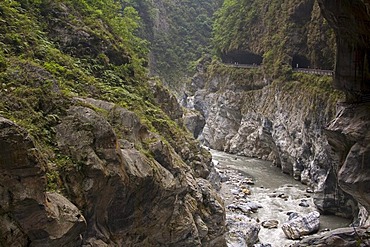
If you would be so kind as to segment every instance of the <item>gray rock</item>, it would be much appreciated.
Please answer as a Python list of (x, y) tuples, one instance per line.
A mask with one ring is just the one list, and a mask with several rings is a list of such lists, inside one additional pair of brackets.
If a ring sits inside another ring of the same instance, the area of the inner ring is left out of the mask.
[(304, 207), (309, 207), (309, 205), (307, 201), (308, 200), (302, 199), (300, 203), (299, 202), (299, 206)]
[(295, 213), (291, 213), (289, 216), (289, 221), (285, 223), (282, 225), (282, 229), (285, 235), (290, 239), (300, 239), (302, 236), (310, 234), (318, 231), (319, 229), (320, 223), (319, 219), (320, 217), (320, 213), (316, 211), (315, 211), (305, 215), (301, 216)]
[(266, 220), (268, 221), (264, 221), (260, 224), (265, 228), (271, 229), (273, 228), (277, 228), (279, 223), (279, 221), (275, 220)]
[(337, 229), (312, 236), (307, 237), (302, 240), (298, 243), (292, 247), (301, 247), (324, 246), (347, 247), (365, 247), (370, 246), (370, 228), (362, 227), (356, 228), (343, 228)]
[[(226, 246), (223, 235), (225, 228), (225, 213), (222, 201), (217, 195), (210, 182), (202, 178), (210, 175), (206, 162), (201, 163), (202, 158), (198, 159), (197, 171), (194, 171), (170, 145), (161, 141), (154, 133), (150, 133), (138, 120), (132, 128), (133, 132), (127, 135), (132, 143), (138, 143), (144, 141), (148, 138), (157, 140), (148, 146), (154, 157), (150, 159), (137, 150), (134, 146), (124, 145), (121, 150), (115, 131), (110, 123), (120, 126), (128, 126), (135, 121), (135, 117), (131, 117), (132, 121), (128, 121), (122, 116), (132, 116), (130, 112), (116, 106), (110, 110), (110, 122), (93, 110), (85, 107), (73, 107), (69, 110), (67, 115), (56, 128), (59, 148), (63, 154), (68, 155), (80, 165), (78, 172), (74, 167), (67, 168), (63, 178), (69, 182), (69, 191), (76, 205), (80, 208), (84, 208), (84, 214), (88, 215), (87, 222), (87, 229), (83, 240), (85, 245), (100, 246)], [(196, 155), (187, 159), (197, 159)], [(127, 137), (123, 132), (119, 136)], [(186, 149), (185, 145), (178, 150)]]
[(186, 126), (189, 131), (193, 134), (194, 138), (198, 138), (198, 137), (201, 133), (203, 130), (205, 124), (205, 120), (203, 116), (198, 112), (196, 111), (186, 110), (186, 111), (183, 117), (185, 126)]
[(251, 246), (258, 242), (258, 234), (260, 230), (260, 225), (254, 220), (246, 216), (238, 214), (231, 214), (227, 216), (227, 226), (229, 230), (226, 237), (228, 246), (237, 247), (244, 247)]
[[(328, 121), (335, 116), (335, 102), (322, 95), (314, 93), (291, 93), (299, 89), (299, 83), (292, 83), (290, 89), (275, 85), (264, 85), (257, 90), (248, 91), (248, 87), (243, 88), (247, 91), (239, 90), (238, 81), (233, 81), (230, 75), (204, 74), (201, 87), (194, 94), (194, 108), (202, 114), (206, 121), (201, 138), (205, 144), (215, 149), (251, 157), (255, 157), (271, 161), (277, 166), (281, 167), (282, 171), (311, 186), (316, 192), (314, 202), (321, 211), (337, 214), (342, 216), (351, 217), (356, 208), (349, 210), (347, 205), (351, 205), (352, 198), (338, 188), (335, 171), (331, 168), (338, 164), (325, 135), (322, 130), (322, 126), (326, 126)], [(203, 76), (199, 72), (197, 77)]]
[(0, 117), (0, 212), (0, 244), (6, 246), (60, 246), (73, 247), (81, 246), (82, 241), (81, 234), (85, 231), (86, 223), (82, 213), (71, 202), (61, 195), (54, 193), (45, 193), (46, 186), (45, 159), (35, 146), (33, 141), (29, 134), (24, 129), (7, 119)]

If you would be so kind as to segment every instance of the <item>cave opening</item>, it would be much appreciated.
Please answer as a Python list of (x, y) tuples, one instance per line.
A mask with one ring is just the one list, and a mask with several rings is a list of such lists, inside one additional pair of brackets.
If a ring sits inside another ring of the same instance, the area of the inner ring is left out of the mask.
[(292, 67), (295, 68), (310, 68), (311, 64), (310, 62), (305, 56), (301, 55), (295, 55), (294, 57), (293, 55), (292, 62)]
[(261, 65), (263, 58), (263, 57), (257, 54), (244, 51), (232, 51), (225, 53), (221, 54), (221, 58), (223, 63), (238, 64), (244, 64), (257, 65)]

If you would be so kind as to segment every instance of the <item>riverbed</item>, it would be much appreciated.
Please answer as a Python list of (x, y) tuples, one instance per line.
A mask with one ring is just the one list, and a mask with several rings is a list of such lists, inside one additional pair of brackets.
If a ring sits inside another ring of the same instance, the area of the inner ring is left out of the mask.
[[(296, 212), (300, 214), (307, 214), (317, 210), (313, 202), (312, 194), (309, 188), (297, 181), (287, 174), (282, 173), (280, 169), (276, 167), (270, 162), (257, 159), (239, 156), (213, 150), (211, 150), (214, 162), (222, 177), (222, 186), (220, 192), (224, 200), (227, 211), (227, 218), (232, 219), (237, 218), (239, 221), (246, 220), (250, 221), (242, 228), (248, 228), (248, 224), (253, 225), (259, 225), (259, 234), (257, 229), (251, 228), (250, 232), (244, 233), (253, 239), (253, 234), (258, 234), (259, 241), (267, 246), (278, 247), (289, 246), (297, 241), (287, 239), (280, 226), (288, 220), (288, 214), (291, 212)], [(341, 217), (320, 215), (320, 230), (333, 229), (349, 226), (350, 221)], [(249, 242), (243, 240), (244, 237), (238, 232), (228, 242), (228, 247), (245, 247)], [(277, 228), (265, 228), (260, 226), (262, 222), (271, 221), (278, 223)], [(252, 210), (235, 210), (239, 205), (252, 206)]]

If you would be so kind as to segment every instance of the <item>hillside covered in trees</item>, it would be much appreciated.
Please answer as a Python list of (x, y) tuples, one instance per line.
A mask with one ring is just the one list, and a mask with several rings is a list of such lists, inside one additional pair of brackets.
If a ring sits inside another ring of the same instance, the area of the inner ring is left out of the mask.
[(150, 45), (149, 67), (152, 75), (158, 75), (163, 79), (169, 87), (176, 88), (181, 87), (185, 77), (189, 76), (195, 71), (192, 64), (204, 54), (208, 54), (212, 52), (211, 37), (212, 39), (213, 14), (222, 4), (222, 0), (205, 0), (199, 1), (195, 0), (177, 1), (155, 0), (153, 1), (131, 1), (128, 4), (138, 10), (139, 14), (142, 18), (142, 27), (138, 32), (139, 36), (148, 40)]
[(292, 68), (297, 66), (305, 68), (309, 67), (311, 68), (334, 69), (335, 47), (334, 33), (321, 15), (319, 6), (315, 0), (294, 1), (290, 0), (279, 1), (277, 0), (270, 1), (244, 0), (240, 1), (234, 0), (225, 0), (222, 7), (217, 11), (214, 26), (214, 31), (213, 44), (218, 55), (226, 62), (259, 63), (263, 62), (266, 73), (271, 76), (283, 73)]
[(40, 0), (5, 0), (0, 2), (0, 246), (161, 246), (165, 245), (212, 246), (225, 246), (223, 235), (225, 225), (224, 210), (221, 200), (207, 178), (213, 171), (210, 156), (189, 134), (182, 123), (182, 110), (175, 99), (159, 80), (148, 78), (148, 42), (138, 36), (142, 26), (140, 16), (131, 3), (111, 0), (64, 0), (60, 1)]

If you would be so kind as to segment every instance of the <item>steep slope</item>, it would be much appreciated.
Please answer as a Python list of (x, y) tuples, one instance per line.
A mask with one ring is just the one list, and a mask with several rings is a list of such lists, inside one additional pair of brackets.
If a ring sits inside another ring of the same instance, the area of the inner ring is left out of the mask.
[(337, 115), (326, 129), (329, 141), (336, 153), (338, 161), (337, 174), (339, 185), (356, 199), (362, 208), (360, 216), (360, 227), (341, 229), (304, 240), (297, 246), (319, 246), (333, 243), (337, 246), (369, 246), (369, 212), (370, 208), (369, 197), (370, 160), (369, 139), (370, 107), (367, 97), (369, 93), (370, 77), (370, 28), (369, 24), (370, 18), (370, 1), (366, 0), (347, 1), (347, 0), (334, 1), (318, 0), (325, 17), (335, 31), (338, 46), (337, 53), (336, 71), (334, 85), (346, 93), (346, 102), (342, 103), (338, 109)]
[(355, 200), (341, 191), (338, 187), (335, 174), (336, 162), (323, 130), (324, 126), (335, 116), (336, 102), (344, 97), (332, 88), (330, 77), (324, 77), (295, 73), (292, 81), (276, 81), (269, 83), (265, 80), (258, 69), (235, 68), (221, 64), (213, 63), (193, 78), (194, 82), (203, 81), (203, 87), (196, 89), (194, 95), (188, 95), (187, 102), (193, 102), (193, 108), (199, 111), (205, 119), (205, 125), (200, 139), (207, 145), (215, 149), (246, 156), (259, 158), (272, 161), (276, 166), (281, 167), (282, 171), (311, 186), (315, 192), (315, 202), (322, 211), (350, 217), (358, 212)]
[[(282, 171), (311, 186), (315, 192), (315, 202), (322, 211), (350, 217), (356, 216), (358, 210), (357, 201), (340, 189), (336, 180), (336, 170), (339, 164), (329, 144), (323, 129), (335, 115), (336, 103), (344, 97), (331, 86), (331, 77), (310, 75), (294, 72), (297, 62), (299, 67), (333, 67), (335, 45), (332, 31), (321, 15), (317, 1), (268, 1), (238, 1), (226, 0), (217, 14), (214, 30), (215, 45), (223, 62), (255, 64), (261, 63), (261, 65), (248, 68), (219, 63), (205, 57), (198, 67), (198, 72), (192, 79), (184, 98), (184, 105), (199, 111), (206, 121), (200, 139), (213, 148), (229, 152), (273, 161)], [(189, 120), (188, 125), (197, 125)]]
[(1, 148), (0, 159), (0, 245), (9, 246), (16, 243), (22, 246), (43, 246), (47, 244), (58, 246), (78, 246), (82, 245), (104, 246), (226, 246), (223, 236), (225, 215), (222, 202), (207, 178), (213, 170), (209, 154), (187, 133), (181, 123), (182, 112), (174, 97), (158, 81), (147, 78), (146, 59), (147, 51), (146, 42), (133, 34), (139, 26), (139, 16), (133, 7), (122, 8), (116, 1), (51, 1), (47, 0), (23, 1), (6, 1), (0, 1), (0, 144)]
[(150, 55), (149, 66), (151, 74), (160, 76), (170, 88), (174, 91), (178, 92), (189, 73), (193, 73), (191, 64), (202, 56), (203, 53), (209, 53), (211, 49), (212, 28), (214, 12), (218, 9), (223, 0), (200, 0), (173, 1), (155, 0), (153, 1), (139, 1), (131, 3), (138, 11), (143, 20), (144, 28), (140, 32), (140, 36), (146, 38), (150, 43)]
[[(319, 7), (316, 1), (312, 0), (298, 1), (291, 0), (277, 1), (244, 1), (226, 0), (221, 8), (217, 13), (214, 28), (214, 45), (223, 60), (227, 62), (252, 63), (261, 63), (262, 59), (266, 75), (273, 78), (285, 73), (293, 67), (333, 69), (334, 65), (335, 45), (333, 33), (321, 15)], [(261, 60), (254, 60), (257, 55)]]

